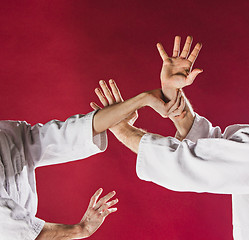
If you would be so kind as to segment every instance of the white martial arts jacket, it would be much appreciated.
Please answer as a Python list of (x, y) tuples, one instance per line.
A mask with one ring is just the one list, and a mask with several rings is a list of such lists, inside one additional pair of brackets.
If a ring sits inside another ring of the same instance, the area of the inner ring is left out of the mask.
[(232, 194), (233, 210), (233, 231), (235, 240), (249, 240), (249, 125), (234, 125), (227, 127), (223, 134), (219, 127), (213, 127), (211, 123), (206, 119), (196, 114), (193, 125), (185, 140), (181, 142), (175, 138), (171, 137), (164, 137), (154, 134), (145, 134), (140, 142), (136, 168), (138, 177), (143, 180), (150, 181), (172, 190), (179, 191), (205, 192), (227, 194)]
[(37, 209), (37, 197), (35, 179), (35, 167), (61, 163), (81, 159), (105, 150), (107, 143), (106, 134), (102, 133), (93, 137), (92, 130), (92, 120), (94, 112), (84, 115), (76, 115), (69, 118), (64, 122), (53, 120), (44, 125), (38, 124), (33, 127), (25, 122), (17, 121), (0, 121), (0, 240), (33, 240), (38, 236), (44, 225), (44, 221), (35, 217)]

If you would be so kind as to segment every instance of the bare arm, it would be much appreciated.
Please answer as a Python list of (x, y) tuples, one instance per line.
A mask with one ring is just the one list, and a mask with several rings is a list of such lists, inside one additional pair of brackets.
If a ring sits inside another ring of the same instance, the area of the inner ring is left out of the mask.
[[(141, 139), (146, 132), (146, 131), (137, 128), (133, 126), (134, 123), (138, 116), (137, 112), (133, 112), (129, 117), (112, 127), (110, 129), (117, 139), (134, 152), (138, 153), (139, 144)], [(118, 88), (116, 84), (113, 80), (109, 81), (111, 92), (107, 84), (101, 85), (101, 89), (97, 88), (95, 91), (100, 101), (103, 105), (105, 107), (112, 105), (119, 102), (123, 103), (123, 99)], [(185, 104), (184, 98), (181, 94), (180, 90), (175, 97), (169, 104), (170, 106), (168, 112), (165, 114), (173, 116), (177, 115), (183, 111)], [(91, 101), (91, 107), (96, 110), (100, 109), (102, 108), (95, 103)]]
[[(97, 134), (106, 130), (107, 129), (112, 127), (135, 112), (136, 110), (141, 108), (145, 106), (149, 106), (152, 108), (162, 116), (166, 118), (172, 111), (176, 101), (180, 102), (181, 98), (181, 92), (171, 101), (167, 103), (163, 100), (163, 97), (161, 89), (156, 89), (151, 91), (145, 92), (138, 95), (125, 101), (121, 102), (116, 101), (112, 103), (104, 105), (105, 107), (97, 112), (94, 117), (93, 122), (93, 126), (94, 134)], [(106, 84), (103, 80), (100, 83), (102, 89), (105, 89)], [(108, 92), (104, 92), (106, 100), (108, 100)], [(114, 80), (110, 80), (110, 83)]]
[(141, 129), (139, 129), (131, 125), (124, 122), (122, 122), (121, 124), (120, 122), (118, 129), (117, 127), (116, 131), (113, 131), (113, 133), (117, 139), (121, 142), (127, 147), (135, 153), (137, 154), (138, 153), (139, 145), (140, 142), (142, 137), (146, 134), (146, 131)]
[(79, 239), (86, 238), (92, 235), (101, 225), (104, 221), (107, 216), (111, 213), (117, 211), (117, 208), (111, 208), (119, 201), (116, 199), (109, 201), (115, 194), (115, 191), (111, 192), (103, 197), (99, 201), (98, 199), (102, 193), (103, 189), (100, 188), (92, 197), (89, 204), (88, 208), (82, 219), (79, 223), (74, 225), (70, 225), (50, 223), (45, 223), (43, 228), (36, 240), (64, 240)]
[(46, 222), (41, 232), (37, 238), (35, 239), (38, 240), (46, 240), (44, 239), (53, 240), (67, 240), (76, 239), (75, 237), (79, 235), (80, 233), (80, 227), (76, 225), (66, 225), (62, 224), (48, 223)]

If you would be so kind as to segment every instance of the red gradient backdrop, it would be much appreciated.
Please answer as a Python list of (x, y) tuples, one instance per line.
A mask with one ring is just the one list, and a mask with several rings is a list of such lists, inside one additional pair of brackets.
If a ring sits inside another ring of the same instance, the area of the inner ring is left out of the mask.
[[(194, 36), (195, 42), (200, 41), (204, 44), (196, 66), (205, 69), (192, 86), (185, 90), (196, 111), (224, 129), (227, 125), (235, 123), (248, 123), (248, 82), (249, 58), (248, 39), (249, 35), (248, 24), (248, 1), (196, 1), (192, 0), (132, 1), (92, 1), (88, 0), (60, 1), (10, 1), (1, 1), (0, 12), (0, 69), (1, 83), (0, 87), (1, 99), (0, 110), (2, 119), (12, 119), (25, 120), (33, 124), (40, 122), (44, 123), (52, 119), (65, 120), (68, 116), (91, 111), (89, 102), (96, 99), (94, 89), (98, 84), (98, 80), (113, 78), (117, 81), (125, 99), (131, 97), (140, 92), (160, 87), (159, 75), (161, 66), (161, 60), (154, 45), (159, 41), (163, 42), (167, 51), (171, 53), (174, 36), (178, 34), (185, 38), (189, 34)], [(127, 240), (139, 239), (200, 240), (232, 240), (231, 205), (231, 196), (208, 194), (184, 193), (173, 192), (151, 183), (139, 180), (135, 172), (135, 155), (119, 143), (113, 136), (109, 133), (109, 146), (106, 152), (81, 161), (37, 169), (37, 182), (39, 198), (38, 216), (46, 221), (73, 224), (78, 222), (86, 209), (90, 197), (98, 187), (104, 187), (105, 193), (116, 189), (119, 200), (118, 212), (109, 217), (100, 229), (90, 239)], [(174, 135), (174, 129), (170, 121), (161, 118), (150, 109), (142, 109), (136, 125), (149, 131), (165, 135)]]

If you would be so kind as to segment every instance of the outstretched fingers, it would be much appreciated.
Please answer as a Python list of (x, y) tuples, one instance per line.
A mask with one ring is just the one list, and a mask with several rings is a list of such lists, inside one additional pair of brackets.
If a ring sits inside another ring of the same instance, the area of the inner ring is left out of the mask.
[(178, 57), (180, 53), (180, 47), (181, 37), (180, 36), (176, 36), (174, 42), (173, 54), (172, 57)]
[(180, 56), (182, 58), (187, 58), (188, 55), (190, 51), (191, 45), (193, 40), (192, 36), (188, 36), (186, 39), (183, 49)]
[(94, 209), (98, 209), (104, 204), (110, 200), (116, 193), (117, 192), (113, 191), (109, 193), (100, 199), (96, 204), (94, 208)]
[(161, 57), (164, 62), (168, 59), (168, 56), (163, 47), (161, 43), (157, 43), (157, 48)]
[(109, 103), (109, 104), (113, 104), (114, 103), (114, 99), (110, 90), (105, 81), (101, 80), (99, 81), (101, 82), (99, 82), (103, 92), (105, 96)]
[(113, 206), (118, 203), (118, 199), (114, 199), (114, 200), (104, 203), (99, 209), (100, 212), (104, 212), (105, 211)]
[(193, 65), (202, 47), (202, 44), (201, 43), (197, 43), (194, 48), (189, 57), (188, 58), (188, 59), (192, 64)]
[(97, 201), (99, 197), (103, 191), (102, 187), (101, 189), (100, 187), (91, 198), (90, 200), (89, 207), (89, 208), (93, 208), (96, 204)]
[(110, 214), (117, 211), (117, 208), (109, 208), (111, 209), (106, 209), (106, 210), (102, 212), (102, 216), (105, 218), (106, 217)]
[(109, 82), (110, 88), (111, 86), (112, 93), (117, 103), (118, 102), (122, 102), (123, 100), (123, 99), (119, 90), (119, 89), (116, 84), (114, 80), (112, 79), (110, 79)]
[(102, 89), (97, 88), (96, 87), (95, 92), (101, 103), (102, 103), (104, 107), (109, 105), (109, 104), (106, 97), (105, 96), (101, 90)]

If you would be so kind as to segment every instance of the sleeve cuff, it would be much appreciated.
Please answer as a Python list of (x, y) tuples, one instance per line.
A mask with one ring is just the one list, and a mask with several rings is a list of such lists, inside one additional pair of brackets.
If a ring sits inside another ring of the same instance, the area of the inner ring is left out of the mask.
[(144, 169), (145, 161), (142, 161), (146, 158), (144, 157), (145, 151), (145, 147), (146, 139), (148, 138), (148, 134), (145, 134), (141, 139), (139, 144), (139, 148), (137, 156), (136, 167), (136, 172), (138, 177), (142, 180), (146, 180), (148, 181), (150, 180), (147, 180), (146, 175), (144, 172)]
[(106, 131), (105, 131), (94, 136), (93, 135), (93, 118), (96, 113), (96, 111), (93, 111), (86, 115), (87, 121), (87, 125), (88, 125), (87, 129), (89, 130), (88, 134), (89, 138), (89, 147), (96, 151), (102, 152), (106, 150), (108, 143)]
[(27, 240), (32, 240), (36, 239), (38, 235), (39, 235), (43, 228), (45, 223), (45, 221), (38, 218), (34, 218), (33, 220), (32, 218), (32, 226), (31, 224), (32, 229), (27, 235), (24, 239)]

